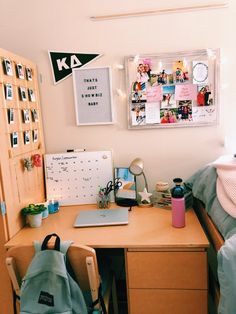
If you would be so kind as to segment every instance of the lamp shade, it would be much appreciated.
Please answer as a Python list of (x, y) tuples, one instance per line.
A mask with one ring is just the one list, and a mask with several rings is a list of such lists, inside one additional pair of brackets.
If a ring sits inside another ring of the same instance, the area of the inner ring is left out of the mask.
[(138, 158), (134, 159), (131, 163), (129, 167), (129, 171), (134, 175), (137, 176), (143, 174), (143, 170), (144, 166), (142, 159)]

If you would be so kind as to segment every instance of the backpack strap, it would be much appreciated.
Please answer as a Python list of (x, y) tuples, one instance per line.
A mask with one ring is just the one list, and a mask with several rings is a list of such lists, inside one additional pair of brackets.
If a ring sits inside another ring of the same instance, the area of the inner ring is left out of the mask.
[(105, 305), (102, 293), (102, 288), (101, 283), (100, 283), (98, 291), (98, 299), (96, 300), (92, 303), (92, 307), (93, 307), (99, 303), (100, 303), (100, 304), (102, 311), (103, 314), (107, 314), (106, 308)]
[(60, 238), (57, 234), (53, 233), (48, 235), (47, 235), (43, 241), (42, 243), (41, 250), (44, 251), (42, 250), (47, 250), (48, 248), (48, 243), (52, 236), (53, 238), (53, 235), (56, 239), (55, 238), (54, 250), (60, 251), (60, 242), (61, 242)]
[(48, 248), (48, 243), (50, 239), (54, 236), (56, 238), (55, 241), (54, 248), (52, 249), (59, 251), (65, 255), (66, 255), (68, 249), (73, 242), (74, 241), (62, 241), (61, 243), (60, 237), (56, 234), (55, 233), (47, 235), (43, 241), (44, 242), (37, 241), (33, 241), (34, 246), (35, 250), (36, 253), (40, 251), (47, 250)]

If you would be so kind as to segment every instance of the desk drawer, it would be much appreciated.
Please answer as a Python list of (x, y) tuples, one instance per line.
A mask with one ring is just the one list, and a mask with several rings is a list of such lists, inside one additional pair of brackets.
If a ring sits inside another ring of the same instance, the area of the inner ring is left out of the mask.
[(177, 289), (207, 289), (207, 259), (206, 252), (127, 252), (128, 288), (154, 288)]
[(207, 314), (207, 290), (172, 290), (150, 289), (129, 289), (129, 299), (130, 303), (129, 314), (145, 314), (149, 313), (156, 314), (160, 313), (163, 314), (173, 314), (171, 313), (180, 314)]

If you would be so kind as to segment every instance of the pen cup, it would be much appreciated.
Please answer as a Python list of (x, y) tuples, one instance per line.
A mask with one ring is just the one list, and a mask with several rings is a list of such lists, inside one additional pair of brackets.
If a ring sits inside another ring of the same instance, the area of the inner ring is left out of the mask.
[(58, 200), (49, 200), (48, 204), (48, 208), (49, 214), (51, 214), (55, 213), (59, 211), (59, 204)]
[(99, 193), (97, 197), (97, 207), (101, 209), (109, 208), (110, 206), (110, 198), (109, 194), (105, 194), (100, 192)]

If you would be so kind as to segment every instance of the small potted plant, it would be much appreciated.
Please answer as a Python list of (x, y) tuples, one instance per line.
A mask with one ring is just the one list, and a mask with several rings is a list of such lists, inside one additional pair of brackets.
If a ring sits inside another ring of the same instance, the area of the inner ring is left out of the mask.
[(23, 208), (21, 211), (23, 216), (25, 216), (27, 221), (31, 227), (40, 227), (42, 223), (42, 215), (43, 211), (47, 208), (43, 205), (45, 204), (36, 204), (38, 205), (33, 204), (29, 204), (28, 206)]

